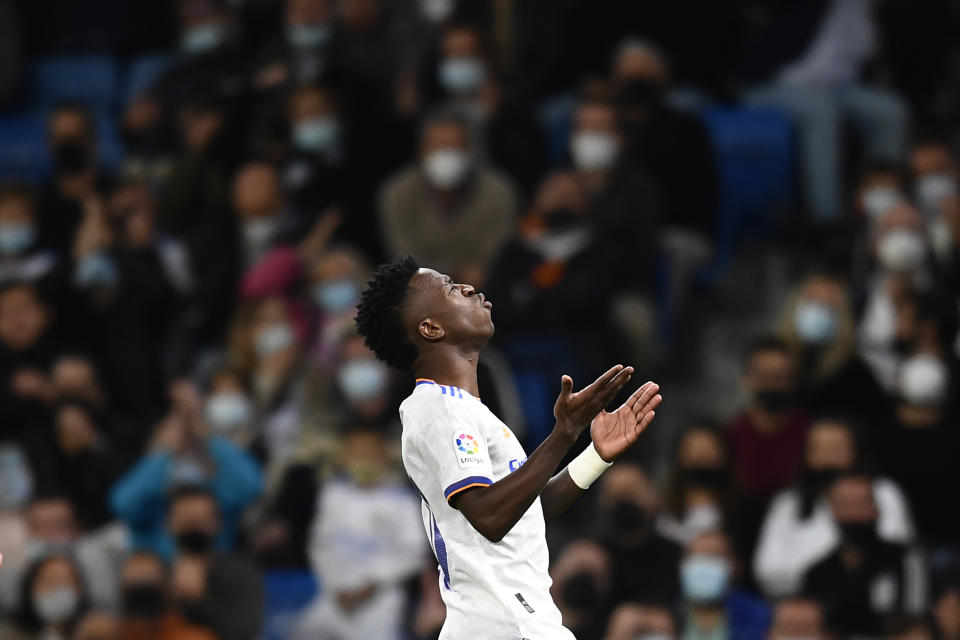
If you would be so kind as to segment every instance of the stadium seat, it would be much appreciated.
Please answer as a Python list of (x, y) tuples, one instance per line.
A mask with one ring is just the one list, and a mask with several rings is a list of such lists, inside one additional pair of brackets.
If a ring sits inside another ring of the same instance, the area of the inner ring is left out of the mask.
[(773, 229), (773, 218), (776, 211), (792, 205), (796, 201), (794, 147), (792, 126), (783, 114), (775, 110), (722, 107), (711, 107), (702, 111), (701, 115), (708, 129), (716, 154), (720, 181), (721, 199), (717, 230), (717, 254), (714, 264), (706, 268), (709, 273), (719, 274), (728, 266), (739, 243), (746, 238), (767, 237)]
[(32, 65), (30, 76), (33, 104), (39, 107), (48, 107), (64, 100), (76, 100), (87, 104), (90, 108), (103, 113), (112, 113), (117, 104), (119, 85), (117, 65), (113, 58), (103, 55), (83, 55), (81, 56), (52, 56), (40, 59)]
[(123, 106), (129, 105), (133, 99), (151, 86), (173, 63), (173, 56), (166, 54), (151, 54), (138, 57), (128, 64), (123, 75), (122, 90), (122, 100)]
[(0, 118), (0, 157), (0, 183), (15, 181), (24, 181), (34, 184), (42, 182), (50, 174), (51, 162), (46, 146), (45, 120), (42, 114), (36, 113), (6, 115)]
[(265, 604), (263, 637), (267, 640), (285, 640), (290, 637), (292, 626), (298, 616), (315, 596), (318, 592), (318, 584), (313, 574), (308, 571), (274, 571), (264, 575)]

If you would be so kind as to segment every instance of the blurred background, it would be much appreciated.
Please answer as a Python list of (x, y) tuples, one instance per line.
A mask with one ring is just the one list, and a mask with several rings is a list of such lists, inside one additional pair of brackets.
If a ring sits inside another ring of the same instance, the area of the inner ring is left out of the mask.
[(497, 336), (480, 361), (481, 396), (532, 450), (553, 427), (552, 408), (563, 372), (582, 385), (618, 361), (661, 383), (666, 400), (652, 430), (549, 531), (555, 599), (580, 640), (817, 638), (960, 639), (960, 451), (958, 303), (960, 299), (960, 76), (959, 3), (951, 0), (137, 0), (0, 0), (0, 553), (0, 636), (6, 640), (435, 639), (444, 618), (435, 561), (424, 539), (417, 498), (399, 466), (397, 405), (414, 383), (379, 364), (353, 331), (354, 306), (373, 265), (406, 254), (479, 288), (493, 301)]

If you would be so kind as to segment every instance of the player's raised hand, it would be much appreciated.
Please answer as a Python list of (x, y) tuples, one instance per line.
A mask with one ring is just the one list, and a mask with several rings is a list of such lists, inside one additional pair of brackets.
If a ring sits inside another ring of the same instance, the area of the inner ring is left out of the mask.
[(565, 374), (561, 381), (561, 392), (555, 404), (554, 413), (557, 422), (556, 429), (566, 436), (576, 439), (579, 435), (616, 395), (630, 379), (634, 370), (633, 367), (618, 365), (612, 367), (595, 381), (580, 391), (573, 393), (573, 379)]
[(662, 400), (662, 396), (658, 392), (660, 387), (652, 381), (648, 381), (634, 392), (619, 408), (612, 412), (602, 411), (592, 420), (590, 433), (595, 449), (605, 461), (610, 462), (629, 448), (655, 417), (655, 410)]

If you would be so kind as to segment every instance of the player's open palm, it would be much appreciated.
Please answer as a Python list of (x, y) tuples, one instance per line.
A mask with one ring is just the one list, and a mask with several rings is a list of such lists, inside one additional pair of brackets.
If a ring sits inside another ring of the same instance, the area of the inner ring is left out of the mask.
[(632, 376), (633, 368), (616, 365), (600, 376), (597, 380), (578, 392), (573, 392), (573, 379), (565, 374), (561, 381), (561, 392), (555, 404), (554, 411), (558, 429), (566, 435), (575, 439), (619, 392)]
[(655, 417), (655, 410), (662, 400), (658, 385), (652, 382), (647, 382), (639, 388), (618, 408), (612, 412), (602, 411), (592, 420), (590, 433), (595, 449), (604, 460), (610, 462), (629, 448)]

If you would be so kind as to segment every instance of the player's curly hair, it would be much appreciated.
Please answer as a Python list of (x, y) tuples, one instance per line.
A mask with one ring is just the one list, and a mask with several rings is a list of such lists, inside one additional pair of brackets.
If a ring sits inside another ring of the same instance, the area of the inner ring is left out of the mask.
[(386, 263), (379, 266), (363, 292), (357, 308), (356, 323), (358, 333), (365, 338), (365, 344), (374, 352), (378, 359), (395, 368), (410, 371), (418, 354), (417, 349), (409, 340), (404, 329), (401, 314), (406, 299), (409, 282), (420, 267), (413, 257), (408, 256), (390, 263)]

